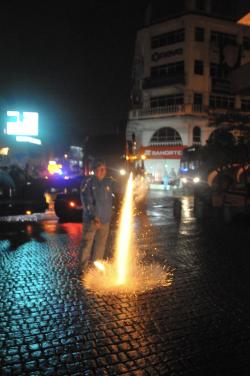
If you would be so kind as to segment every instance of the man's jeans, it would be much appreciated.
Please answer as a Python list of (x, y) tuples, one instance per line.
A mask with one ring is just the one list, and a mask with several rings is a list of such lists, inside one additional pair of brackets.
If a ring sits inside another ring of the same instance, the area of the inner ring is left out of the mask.
[(107, 240), (108, 238), (110, 225), (109, 223), (105, 224), (101, 224), (99, 228), (97, 228), (96, 224), (91, 222), (92, 223), (83, 223), (83, 248), (81, 252), (81, 258), (80, 262), (83, 269), (86, 269), (90, 261), (95, 261), (104, 258)]

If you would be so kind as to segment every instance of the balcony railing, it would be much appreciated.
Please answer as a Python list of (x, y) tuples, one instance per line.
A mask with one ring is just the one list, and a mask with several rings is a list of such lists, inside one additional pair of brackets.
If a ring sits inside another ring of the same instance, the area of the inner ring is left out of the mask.
[(192, 107), (192, 111), (196, 113), (204, 113), (208, 110), (207, 109), (204, 105), (200, 104), (193, 104)]
[(211, 82), (212, 84), (212, 92), (215, 93), (232, 94), (231, 83), (229, 79), (216, 78), (212, 78)]
[(157, 118), (162, 117), (179, 116), (188, 115), (192, 116), (193, 115), (213, 117), (216, 116), (227, 115), (228, 117), (235, 118), (236, 115), (241, 118), (245, 116), (250, 116), (250, 111), (244, 111), (241, 109), (233, 109), (235, 110), (226, 109), (214, 108), (207, 106), (195, 104), (180, 104), (176, 105), (173, 105), (156, 107), (152, 108), (136, 109), (129, 111), (129, 119)]
[(140, 109), (131, 110), (129, 114), (129, 118), (132, 119), (155, 117), (161, 117), (177, 115), (182, 115), (196, 113), (203, 113), (203, 115), (206, 111), (206, 108), (202, 105), (193, 105), (177, 104), (175, 105), (161, 106), (157, 107)]
[(167, 114), (184, 112), (184, 110), (185, 106), (182, 104), (178, 104), (180, 105), (176, 105), (162, 106), (145, 109), (142, 109), (138, 111), (139, 116), (144, 116), (160, 114), (162, 113)]
[(150, 88), (166, 86), (177, 84), (185, 84), (185, 76), (184, 72), (179, 74), (167, 76), (157, 77), (149, 77), (144, 79), (143, 84), (143, 89), (150, 89)]

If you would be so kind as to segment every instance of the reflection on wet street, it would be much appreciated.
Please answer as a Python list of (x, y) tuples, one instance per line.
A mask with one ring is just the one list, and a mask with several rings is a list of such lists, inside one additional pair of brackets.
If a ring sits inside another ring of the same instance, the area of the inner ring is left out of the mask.
[[(172, 284), (135, 294), (99, 294), (86, 289), (82, 284), (78, 266), (79, 250), (81, 246), (82, 223), (59, 223), (53, 213), (38, 216), (21, 221), (12, 219), (1, 223), (0, 238), (0, 296), (0, 345), (1, 374), (6, 375), (57, 375), (96, 375), (134, 375), (249, 375), (250, 357), (250, 304), (249, 300), (250, 278), (249, 268), (250, 262), (249, 244), (250, 238), (250, 222), (237, 221), (227, 226), (213, 219), (198, 221), (193, 217), (193, 203), (190, 197), (182, 197), (182, 217), (177, 221), (173, 215), (173, 198), (166, 195), (164, 191), (150, 193), (146, 207), (141, 207), (135, 218), (135, 247), (145, 265), (155, 262), (173, 272)], [(116, 228), (114, 223), (110, 239), (111, 249)]]

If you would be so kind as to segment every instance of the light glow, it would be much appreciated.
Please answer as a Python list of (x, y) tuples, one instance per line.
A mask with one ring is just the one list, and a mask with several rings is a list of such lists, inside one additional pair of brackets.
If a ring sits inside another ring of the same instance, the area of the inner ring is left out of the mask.
[(194, 183), (196, 184), (200, 182), (200, 178), (199, 177), (195, 177), (193, 180)]
[(41, 140), (33, 137), (25, 136), (16, 136), (16, 141), (19, 142), (26, 142), (38, 145), (41, 145)]
[(126, 170), (125, 169), (121, 169), (120, 172), (121, 177), (122, 176), (126, 175)]
[(38, 134), (38, 113), (36, 112), (27, 112), (11, 111), (7, 111), (7, 134), (9, 135), (22, 136), (37, 136)]
[(248, 13), (239, 20), (238, 21), (237, 23), (243, 25), (250, 26), (250, 12)]
[(48, 171), (51, 175), (58, 174), (62, 174), (62, 165), (60, 164), (58, 164), (54, 161), (49, 161), (48, 168), (47, 166)]
[(128, 277), (129, 271), (130, 259), (129, 254), (130, 256), (131, 237), (132, 233), (133, 203), (133, 176), (131, 172), (128, 180), (127, 187), (125, 194), (124, 201), (122, 209), (119, 230), (115, 256), (115, 260), (117, 276), (117, 285), (122, 285), (126, 283)]
[(9, 148), (7, 147), (2, 147), (4, 148), (0, 148), (0, 155), (2, 155), (7, 156), (9, 152)]
[(99, 261), (95, 261), (94, 264), (97, 269), (99, 269), (99, 270), (104, 272), (105, 270), (105, 266)]

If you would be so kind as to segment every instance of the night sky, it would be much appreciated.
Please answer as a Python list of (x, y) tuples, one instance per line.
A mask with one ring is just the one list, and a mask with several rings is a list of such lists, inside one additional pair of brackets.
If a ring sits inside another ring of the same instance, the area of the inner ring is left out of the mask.
[[(66, 5), (56, 2), (48, 4), (35, 2), (33, 6), (20, 2), (18, 6), (9, 0), (7, 5), (1, 5), (0, 40), (1, 55), (0, 64), (0, 99), (1, 109), (13, 109), (31, 111), (38, 111), (40, 115), (40, 136), (50, 143), (81, 143), (86, 134), (115, 132), (119, 129), (124, 130), (128, 113), (132, 65), (136, 32), (143, 22), (147, 0), (123, 1), (104, 1), (93, 0), (83, 3), (83, 9), (73, 1)], [(243, 0), (244, 4), (249, 4), (248, 0)]]
[(130, 81), (136, 31), (142, 22), (146, 1), (137, 1), (136, 7), (125, 1), (102, 1), (93, 0), (83, 3), (83, 9), (73, 1), (67, 5), (49, 5), (42, 3), (34, 3), (34, 7), (22, 5), (17, 6), (10, 3), (1, 9), (0, 35), (1, 56), (0, 63), (0, 92), (2, 108), (39, 111), (40, 116), (40, 124), (41, 136), (52, 142), (56, 141), (76, 143), (87, 134), (113, 132), (125, 127), (129, 101)]

